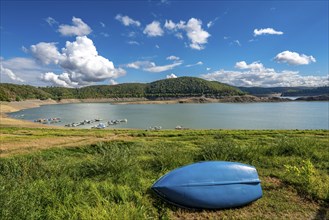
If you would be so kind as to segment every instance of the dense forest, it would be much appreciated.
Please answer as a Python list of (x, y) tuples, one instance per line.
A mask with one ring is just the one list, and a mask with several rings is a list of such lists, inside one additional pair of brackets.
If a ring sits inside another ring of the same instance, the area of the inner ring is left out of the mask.
[(68, 99), (104, 98), (146, 98), (150, 99), (163, 98), (199, 97), (203, 96), (217, 98), (225, 96), (240, 95), (245, 93), (234, 87), (214, 81), (208, 81), (203, 79), (191, 77), (181, 77), (174, 79), (169, 79), (161, 80), (150, 83), (127, 83), (115, 85), (102, 85), (90, 86), (79, 88), (47, 87), (35, 87), (27, 85), (17, 85), (4, 83), (0, 84), (0, 101), (18, 101), (28, 99), (46, 99), (50, 98), (55, 100)]
[(156, 81), (148, 84), (145, 91), (146, 98), (167, 97), (190, 97), (192, 96), (197, 97), (202, 96), (214, 98), (219, 98), (223, 96), (241, 95), (245, 94), (242, 91), (234, 87), (215, 81), (208, 81), (203, 79), (191, 77), (182, 77), (174, 79), (168, 79)]

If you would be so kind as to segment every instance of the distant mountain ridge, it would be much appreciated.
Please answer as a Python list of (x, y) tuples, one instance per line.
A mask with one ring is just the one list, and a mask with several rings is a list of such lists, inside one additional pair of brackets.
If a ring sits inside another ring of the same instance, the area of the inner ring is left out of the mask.
[(324, 86), (322, 87), (271, 87), (267, 88), (261, 87), (238, 87), (240, 90), (249, 94), (257, 96), (276, 94), (278, 94), (282, 96), (313, 96), (328, 95), (329, 93), (329, 86)]
[(168, 79), (160, 80), (149, 83), (127, 83), (115, 85), (100, 85), (88, 86), (80, 88), (48, 87), (36, 87), (28, 85), (21, 85), (2, 83), (0, 85), (0, 101), (16, 101), (28, 99), (52, 99), (56, 100), (65, 99), (80, 99), (117, 98), (145, 98), (149, 99), (168, 98), (197, 97), (201, 97), (218, 98), (226, 96), (237, 96), (246, 94), (239, 89), (216, 81), (209, 81), (194, 77), (180, 77), (173, 79)]

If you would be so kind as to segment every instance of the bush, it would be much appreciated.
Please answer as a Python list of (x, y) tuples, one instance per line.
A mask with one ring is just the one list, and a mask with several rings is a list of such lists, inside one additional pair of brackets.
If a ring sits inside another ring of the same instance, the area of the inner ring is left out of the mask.
[(301, 164), (293, 165), (284, 165), (285, 169), (285, 173), (284, 180), (291, 184), (295, 185), (300, 192), (306, 196), (310, 196), (317, 199), (328, 200), (329, 198), (329, 179), (327, 175), (322, 175), (316, 170), (314, 166), (310, 160), (301, 160)]

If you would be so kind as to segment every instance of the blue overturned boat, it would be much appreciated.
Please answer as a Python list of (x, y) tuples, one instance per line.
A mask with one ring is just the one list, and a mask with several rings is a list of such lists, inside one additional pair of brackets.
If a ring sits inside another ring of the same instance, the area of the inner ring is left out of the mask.
[(181, 207), (196, 209), (223, 209), (244, 206), (262, 197), (262, 191), (259, 178), (255, 167), (240, 163), (220, 161), (209, 161), (207, 162), (199, 162), (178, 168), (168, 173), (155, 182), (151, 188), (155, 191), (157, 195), (168, 202)]

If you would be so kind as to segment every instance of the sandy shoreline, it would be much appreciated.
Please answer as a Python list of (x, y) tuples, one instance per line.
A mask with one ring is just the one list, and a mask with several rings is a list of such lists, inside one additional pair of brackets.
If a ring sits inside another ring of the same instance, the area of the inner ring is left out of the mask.
[(29, 121), (17, 119), (12, 118), (7, 115), (9, 113), (16, 112), (25, 109), (40, 107), (41, 105), (54, 104), (58, 104), (56, 101), (52, 100), (25, 100), (27, 101), (13, 102), (0, 102), (0, 126), (4, 126), (9, 127), (7, 126), (28, 127), (48, 127), (48, 126), (31, 122)]

